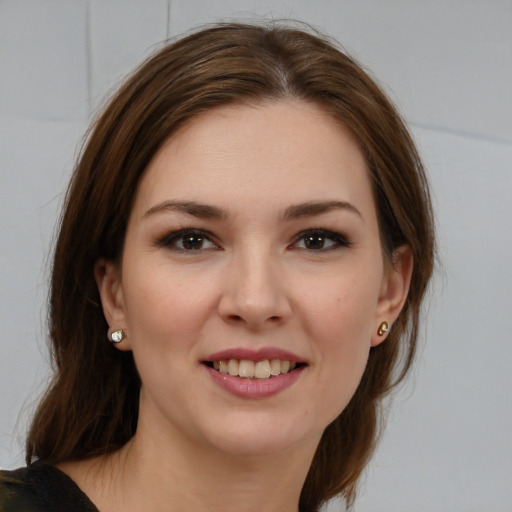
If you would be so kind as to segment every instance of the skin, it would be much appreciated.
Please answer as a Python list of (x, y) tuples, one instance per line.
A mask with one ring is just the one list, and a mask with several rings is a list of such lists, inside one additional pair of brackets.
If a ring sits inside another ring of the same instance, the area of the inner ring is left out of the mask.
[[(121, 266), (100, 260), (95, 270), (106, 318), (112, 328), (123, 328), (127, 337), (116, 348), (133, 351), (142, 382), (139, 424), (135, 437), (120, 452), (106, 458), (61, 466), (73, 477), (103, 512), (139, 510), (165, 511), (184, 510), (297, 510), (300, 491), (323, 430), (343, 410), (358, 386), (371, 347), (386, 340), (376, 332), (383, 319), (392, 325), (406, 298), (413, 261), (405, 247), (396, 253), (392, 267), (383, 260), (376, 210), (365, 158), (348, 130), (314, 106), (296, 101), (278, 101), (258, 105), (226, 106), (206, 113), (173, 136), (151, 161), (140, 183), (128, 225)], [(203, 363), (215, 351), (239, 347), (255, 349), (273, 347), (293, 352), (307, 365), (292, 386), (266, 399), (238, 398), (216, 384)], [(205, 209), (162, 206), (167, 202), (192, 202), (213, 207), (220, 215), (204, 217)], [(189, 227), (201, 232), (193, 234), (194, 250), (176, 232)], [(321, 204), (315, 208), (295, 208), (310, 203)], [(112, 479), (99, 478), (107, 468)]]

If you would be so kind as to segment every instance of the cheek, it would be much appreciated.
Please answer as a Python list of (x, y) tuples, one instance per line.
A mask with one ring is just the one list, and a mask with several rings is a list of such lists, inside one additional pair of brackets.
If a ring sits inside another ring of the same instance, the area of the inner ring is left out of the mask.
[(324, 415), (327, 423), (337, 417), (348, 403), (356, 390), (366, 366), (370, 348), (371, 334), (373, 328), (375, 308), (378, 292), (371, 282), (367, 282), (367, 287), (361, 286), (361, 280), (352, 279), (344, 280), (340, 279), (330, 287), (328, 293), (318, 293), (310, 297), (308, 330), (310, 336), (314, 341), (318, 364), (317, 368), (320, 387), (324, 394), (321, 402), (318, 403), (318, 415)]
[(145, 388), (154, 399), (154, 393), (165, 385), (168, 393), (179, 393), (179, 381), (186, 377), (187, 362), (193, 358), (194, 342), (197, 338), (198, 332), (206, 314), (205, 310), (207, 301), (202, 288), (182, 286), (164, 272), (154, 273), (152, 277), (148, 275), (146, 280), (142, 274), (140, 279), (133, 280), (128, 290), (126, 306), (127, 316), (127, 326), (135, 362)]
[(309, 287), (307, 308), (310, 328), (317, 332), (318, 340), (325, 340), (326, 345), (338, 348), (342, 339), (344, 344), (357, 346), (362, 343), (369, 346), (378, 299), (379, 290), (374, 281), (370, 279), (365, 280), (354, 276), (361, 276), (361, 274), (350, 273), (351, 276), (332, 279), (325, 285), (312, 293), (313, 288)]
[(372, 322), (371, 310), (354, 300), (354, 297), (339, 297), (332, 301), (329, 308), (327, 304), (322, 312), (318, 314), (318, 319), (314, 324), (315, 331), (314, 335), (324, 368), (329, 368), (330, 378), (334, 376), (336, 381), (349, 383), (358, 380), (364, 370), (370, 347), (370, 333)]
[(132, 274), (136, 278), (131, 280), (125, 291), (127, 317), (132, 329), (143, 335), (146, 329), (148, 333), (159, 329), (164, 332), (182, 332), (195, 329), (201, 318), (208, 314), (208, 309), (211, 302), (211, 293), (208, 286), (204, 284), (198, 285), (198, 279), (191, 276), (184, 276), (172, 268), (166, 269), (164, 265), (159, 265), (146, 272), (137, 271)]

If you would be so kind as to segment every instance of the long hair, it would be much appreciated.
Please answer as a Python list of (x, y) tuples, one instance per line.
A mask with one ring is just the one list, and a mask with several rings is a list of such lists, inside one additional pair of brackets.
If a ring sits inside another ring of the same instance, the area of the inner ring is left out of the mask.
[(379, 408), (382, 398), (405, 376), (413, 361), (418, 335), (420, 307), (433, 267), (434, 251), (433, 222), (427, 182), (415, 146), (396, 110), (378, 86), (359, 65), (327, 39), (293, 27), (278, 25), (221, 24), (199, 31), (161, 49), (130, 76), (91, 127), (68, 189), (55, 250), (50, 294), (49, 331), (55, 374), (36, 412), (27, 440), (27, 463), (39, 458), (53, 464), (114, 452), (133, 437), (137, 424), (140, 382), (131, 353), (114, 351), (106, 339), (107, 327), (93, 273), (94, 263), (102, 257), (115, 262), (121, 259), (126, 228), (139, 181), (152, 157), (169, 137), (190, 120), (215, 107), (228, 104), (291, 98), (315, 104), (350, 129), (366, 158), (374, 190), (384, 257), (391, 259), (395, 248), (407, 243), (415, 261), (407, 302), (386, 341), (371, 349), (367, 366), (355, 395), (340, 416), (326, 428), (301, 493), (300, 511), (315, 511), (328, 498), (341, 494), (349, 505), (354, 501), (357, 480), (374, 450), (379, 431)]

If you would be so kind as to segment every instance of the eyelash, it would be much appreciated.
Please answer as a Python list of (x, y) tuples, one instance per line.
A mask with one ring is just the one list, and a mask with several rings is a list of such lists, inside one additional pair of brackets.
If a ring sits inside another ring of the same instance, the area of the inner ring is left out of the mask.
[(300, 240), (306, 240), (306, 237), (314, 237), (321, 238), (324, 240), (330, 240), (334, 242), (333, 244), (326, 248), (314, 249), (309, 249), (306, 247), (300, 249), (312, 252), (325, 252), (342, 248), (349, 248), (352, 244), (346, 237), (340, 233), (335, 232), (321, 228), (312, 228), (303, 231), (296, 236), (294, 240), (293, 245), (297, 244)]
[[(314, 253), (320, 253), (349, 247), (353, 244), (344, 235), (321, 228), (312, 228), (300, 232), (294, 239), (290, 247), (297, 250), (303, 250)], [(213, 248), (188, 249), (177, 245), (180, 240), (183, 244), (185, 237), (196, 237), (209, 242), (215, 246), (215, 249), (219, 249), (218, 245), (214, 240), (215, 237), (207, 231), (191, 228), (185, 228), (169, 233), (157, 241), (155, 245), (169, 248), (175, 251), (187, 253), (198, 252), (202, 250), (212, 250)], [(305, 247), (294, 247), (302, 240), (306, 246), (306, 237), (328, 240), (335, 242), (325, 248), (323, 247), (317, 249)]]
[[(156, 245), (163, 247), (166, 247), (179, 252), (183, 252), (187, 253), (194, 252), (194, 249), (186, 249), (182, 247), (178, 247), (176, 244), (180, 241), (184, 241), (185, 237), (196, 237), (208, 241), (213, 244), (218, 248), (218, 245), (213, 240), (214, 238), (212, 234), (206, 231), (193, 228), (185, 228), (170, 233), (164, 236), (164, 237), (157, 241)], [(197, 249), (198, 253), (203, 248)]]

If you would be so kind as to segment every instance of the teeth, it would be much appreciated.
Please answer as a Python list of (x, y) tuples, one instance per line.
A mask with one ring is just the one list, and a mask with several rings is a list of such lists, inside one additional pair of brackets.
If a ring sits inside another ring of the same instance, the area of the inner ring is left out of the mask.
[(241, 360), (239, 366), (239, 371), (238, 375), (243, 378), (253, 378), (255, 375), (255, 364), (253, 361), (245, 360)]
[(224, 374), (245, 378), (267, 379), (276, 376), (287, 373), (296, 368), (297, 364), (294, 362), (278, 360), (279, 359), (268, 360), (268, 359), (256, 362), (248, 360), (244, 360), (228, 359), (230, 360), (213, 361), (213, 368)]
[(238, 376), (239, 374), (239, 363), (237, 360), (231, 359), (229, 359), (227, 367), (229, 375), (234, 376)]
[(267, 379), (270, 377), (271, 373), (270, 368), (270, 364), (268, 360), (263, 360), (265, 361), (260, 361), (256, 363), (255, 368), (255, 377), (258, 379)]
[(270, 372), (272, 376), (276, 376), (280, 374), (281, 372), (281, 361), (277, 359), (273, 359), (270, 363)]

